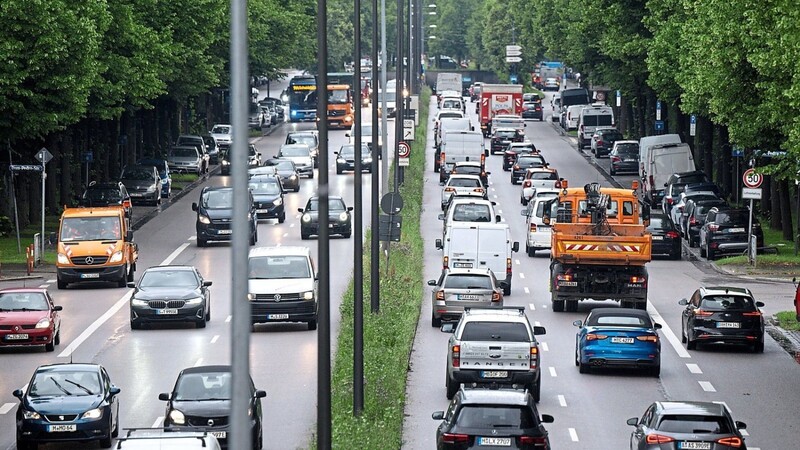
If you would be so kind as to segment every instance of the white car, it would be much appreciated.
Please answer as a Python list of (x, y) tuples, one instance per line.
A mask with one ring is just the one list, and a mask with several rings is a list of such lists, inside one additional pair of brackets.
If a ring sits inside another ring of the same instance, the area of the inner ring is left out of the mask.
[(310, 147), (305, 144), (285, 144), (280, 147), (279, 153), (274, 157), (277, 158), (288, 159), (295, 163), (298, 175), (304, 175), (312, 179), (314, 178), (313, 160)]
[(441, 196), (441, 206), (443, 211), (445, 210), (452, 197), (469, 197), (487, 199), (488, 195), (485, 187), (478, 176), (471, 175), (452, 174), (442, 189)]
[(544, 89), (545, 91), (552, 90), (558, 91), (560, 87), (560, 84), (557, 78), (546, 78), (544, 82)]
[(230, 147), (232, 140), (232, 126), (229, 124), (215, 124), (209, 133), (210, 133), (217, 143), (218, 146), (223, 148)]
[(545, 204), (559, 195), (557, 191), (544, 191), (529, 203), (527, 208), (522, 210), (522, 215), (526, 217), (526, 252), (529, 257), (534, 257), (537, 250), (542, 250), (551, 249), (551, 242), (552, 230), (551, 225), (547, 225), (543, 223), (543, 215)]
[(309, 330), (317, 329), (318, 294), (315, 268), (309, 248), (297, 246), (281, 246), (279, 247), (261, 247), (250, 250), (248, 257), (248, 298), (252, 314), (252, 324), (278, 322), (306, 322)]
[(546, 167), (527, 168), (522, 180), (522, 187), (520, 200), (522, 205), (527, 205), (529, 201), (538, 189), (544, 189), (551, 190), (560, 188), (560, 179), (558, 173), (555, 169)]
[(442, 97), (440, 105), (440, 110), (450, 110), (465, 111), (465, 106), (463, 100), (460, 96), (456, 97), (447, 96), (449, 97)]

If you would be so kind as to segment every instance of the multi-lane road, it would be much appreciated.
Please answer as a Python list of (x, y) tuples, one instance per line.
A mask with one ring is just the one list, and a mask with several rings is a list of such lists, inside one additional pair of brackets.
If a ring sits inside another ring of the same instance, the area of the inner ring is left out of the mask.
[[(627, 450), (632, 427), (626, 425), (626, 419), (641, 415), (651, 402), (659, 400), (693, 400), (725, 402), (737, 420), (747, 422), (747, 447), (774, 450), (795, 448), (796, 414), (800, 393), (796, 388), (800, 370), (797, 363), (768, 336), (764, 354), (754, 354), (745, 349), (713, 347), (687, 352), (680, 342), (680, 298), (689, 297), (698, 286), (731, 285), (748, 287), (766, 306), (762, 309), (768, 314), (791, 308), (793, 292), (788, 284), (750, 281), (720, 275), (705, 262), (655, 260), (649, 263), (649, 312), (661, 324), (662, 366), (660, 378), (620, 370), (581, 375), (574, 365), (575, 333), (574, 320), (583, 318), (592, 307), (616, 305), (611, 302), (581, 302), (577, 313), (555, 313), (551, 310), (548, 286), (549, 252), (539, 252), (532, 258), (521, 251), (514, 255), (513, 295), (505, 297), (505, 305), (525, 306), (530, 322), (547, 327), (547, 334), (540, 337), (542, 353), (542, 399), (539, 405), (540, 413), (554, 415), (555, 423), (547, 425), (553, 449)], [(449, 336), (430, 326), (430, 290), (424, 299), (411, 361), (404, 428), (404, 449), (435, 449), (435, 432), (438, 422), (431, 419), (431, 412), (446, 409), (448, 402), (445, 396), (446, 347)], [(573, 140), (559, 134), (549, 120), (549, 94), (545, 102), (545, 122), (527, 121), (526, 135), (540, 149), (548, 162), (575, 188), (594, 181), (612, 187), (612, 180), (596, 169), (591, 158), (577, 151)], [(429, 139), (426, 161), (424, 204), (421, 225), (427, 251), (424, 263), (425, 279), (437, 278), (441, 270), (441, 252), (435, 249), (434, 240), (441, 235), (442, 223), (438, 219), (441, 187), (432, 169), (433, 142)], [(520, 214), (519, 185), (511, 185), (509, 173), (502, 170), (500, 155), (489, 157), (490, 194), (511, 229), (513, 239), (524, 249), (525, 221)], [(626, 176), (613, 180), (628, 188), (634, 177)], [(474, 108), (471, 103), (467, 108), (475, 122)]]

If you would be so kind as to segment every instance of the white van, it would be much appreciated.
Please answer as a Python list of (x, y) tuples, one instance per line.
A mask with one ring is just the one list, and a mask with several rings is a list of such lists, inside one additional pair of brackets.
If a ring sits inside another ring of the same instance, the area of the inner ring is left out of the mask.
[(451, 130), (443, 133), (442, 136), (439, 151), (439, 163), (440, 181), (444, 180), (452, 165), (459, 161), (480, 161), (488, 155), (484, 142), (483, 134), (477, 131)]
[(437, 150), (441, 142), (441, 136), (446, 131), (473, 131), (474, 129), (470, 120), (468, 117), (458, 118), (452, 118), (446, 117), (441, 119), (440, 119), (434, 135), (435, 141), (434, 143)]
[(555, 93), (551, 100), (551, 110), (552, 108), (551, 121), (553, 122), (557, 122), (560, 120), (561, 106), (561, 97), (560, 93)]
[(656, 205), (661, 204), (665, 191), (666, 184), (669, 179), (674, 173), (689, 172), (696, 170), (692, 152), (688, 144), (683, 143), (661, 144), (650, 146), (649, 157), (646, 168), (647, 176), (643, 184), (646, 196), (650, 201), (652, 205)]
[(587, 105), (572, 105), (567, 107), (567, 111), (565, 121), (565, 128), (569, 131), (578, 129), (578, 125), (581, 111)]
[(504, 288), (504, 295), (511, 295), (512, 271), (512, 252), (517, 252), (519, 248), (519, 242), (512, 242), (509, 225), (505, 223), (486, 223), (452, 222), (445, 233), (446, 239), (436, 239), (436, 248), (444, 250), (443, 259), (443, 268), (489, 268), (499, 280), (505, 280), (507, 284)]
[(665, 144), (677, 144), (681, 143), (680, 135), (675, 134), (666, 134), (662, 135), (648, 136), (640, 138), (639, 143), (639, 178), (643, 181), (642, 186), (642, 193), (646, 195), (649, 187), (647, 182), (651, 148), (656, 145)]
[(552, 230), (551, 225), (543, 224), (543, 216), (544, 208), (548, 202), (556, 198), (559, 194), (557, 190), (551, 191), (543, 191), (542, 195), (536, 196), (533, 200), (528, 203), (528, 207), (522, 210), (521, 214), (526, 217), (526, 254), (530, 257), (534, 257), (537, 250), (547, 250), (551, 249), (552, 243)]
[(439, 215), (438, 218), (443, 221), (443, 227), (442, 234), (444, 239), (449, 225), (456, 222), (479, 223), (501, 223), (502, 219), (495, 211), (495, 202), (487, 200), (474, 198), (457, 197), (451, 200), (445, 212)]
[(580, 112), (578, 123), (578, 148), (581, 149), (590, 145), (593, 134), (599, 128), (604, 128), (613, 127), (615, 123), (613, 111), (611, 107), (601, 103), (595, 103), (590, 105), (584, 105)]

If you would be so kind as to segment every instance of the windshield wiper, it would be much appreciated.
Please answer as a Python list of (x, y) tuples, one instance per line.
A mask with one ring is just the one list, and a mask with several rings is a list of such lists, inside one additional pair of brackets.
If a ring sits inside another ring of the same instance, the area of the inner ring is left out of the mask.
[(73, 394), (64, 388), (58, 381), (53, 378), (50, 378), (50, 379), (61, 391), (70, 396), (73, 395)]
[(514, 425), (508, 424), (494, 424), (493, 423), (492, 428), (509, 428), (513, 426)]
[(84, 391), (88, 394), (90, 395), (94, 395), (93, 391), (90, 390), (84, 386), (72, 380), (66, 379), (65, 381), (75, 386)]

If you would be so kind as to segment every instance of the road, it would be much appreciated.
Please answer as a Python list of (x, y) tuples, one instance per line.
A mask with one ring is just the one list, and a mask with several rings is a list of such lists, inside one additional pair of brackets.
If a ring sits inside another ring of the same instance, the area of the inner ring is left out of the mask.
[[(197, 365), (230, 363), (231, 253), (229, 244), (214, 244), (206, 249), (196, 247), (194, 226), (196, 217), (190, 206), (199, 198), (200, 189), (196, 188), (185, 196), (160, 208), (153, 218), (134, 233), (140, 255), (137, 277), (148, 267), (163, 264), (192, 264), (212, 283), (212, 317), (206, 329), (195, 329), (193, 325), (161, 325), (133, 332), (129, 325), (128, 300), (131, 289), (102, 285), (71, 285), (68, 290), (55, 290), (55, 279), (38, 281), (34, 285), (49, 286), (57, 304), (64, 306), (61, 344), (54, 353), (25, 349), (0, 349), (0, 358), (5, 367), (0, 378), (0, 449), (14, 449), (15, 412), (19, 403), (10, 393), (24, 386), (38, 365), (60, 362), (94, 362), (106, 367), (114, 383), (120, 388), (121, 424), (123, 428), (160, 426), (166, 405), (158, 399), (158, 393), (170, 391), (180, 370)], [(268, 395), (263, 402), (264, 448), (282, 450), (308, 447), (316, 420), (317, 331), (307, 331), (306, 324), (260, 324), (251, 337), (251, 374), (257, 388), (266, 390)], [(317, 174), (313, 180), (302, 179), (300, 192), (286, 195), (287, 221), (279, 226), (275, 220), (259, 221), (257, 246), (290, 245), (308, 246), (316, 258), (317, 242), (300, 240), (298, 209), (316, 192)], [(331, 323), (334, 349), (340, 320), (339, 305), (352, 273), (353, 259), (353, 239), (333, 238), (330, 253), (334, 256), (331, 280)], [(264, 158), (272, 157), (284, 141), (287, 130), (312, 129), (313, 124), (282, 124), (270, 135), (254, 140)], [(329, 165), (330, 194), (343, 196), (349, 207), (353, 204), (353, 173), (338, 175)], [(329, 132), (330, 155), (348, 140), (343, 129)], [(368, 226), (371, 175), (364, 173), (364, 229)], [(203, 182), (201, 186), (229, 185), (230, 177), (215, 175)], [(65, 449), (84, 449), (86, 444), (70, 445), (49, 445), (42, 448)], [(271, 84), (273, 97), (288, 84), (288, 80), (279, 85)], [(0, 283), (0, 287), (20, 286), (22, 282)], [(389, 137), (393, 136), (393, 121), (389, 121)]]
[[(539, 405), (540, 413), (553, 415), (556, 421), (548, 426), (552, 447), (558, 449), (627, 449), (632, 427), (626, 425), (626, 419), (640, 416), (651, 402), (661, 400), (691, 400), (725, 402), (736, 419), (747, 423), (747, 444), (750, 449), (783, 449), (795, 447), (796, 421), (795, 416), (800, 393), (796, 388), (800, 367), (772, 338), (767, 337), (764, 354), (753, 354), (745, 349), (710, 346), (688, 353), (680, 342), (680, 298), (689, 297), (698, 286), (731, 285), (748, 287), (765, 306), (762, 310), (769, 315), (792, 308), (793, 288), (785, 283), (745, 281), (717, 274), (706, 261), (690, 261), (686, 254), (681, 261), (655, 260), (649, 263), (649, 312), (662, 326), (662, 371), (659, 379), (622, 370), (581, 375), (574, 365), (575, 335), (574, 319), (583, 319), (593, 307), (616, 305), (612, 302), (581, 302), (577, 313), (553, 313), (550, 308), (548, 252), (539, 252), (532, 259), (522, 251), (514, 256), (513, 294), (505, 298), (505, 305), (524, 306), (530, 322), (547, 327), (547, 334), (540, 339), (542, 351), (542, 399)], [(430, 290), (422, 302), (408, 380), (403, 449), (435, 449), (435, 432), (438, 422), (431, 419), (431, 412), (446, 409), (445, 378), (447, 335), (430, 326)], [(555, 126), (549, 122), (549, 98), (547, 93), (545, 121), (527, 121), (526, 133), (550, 164), (574, 187), (594, 181), (612, 187), (611, 178), (599, 170), (591, 156), (577, 151), (574, 140), (559, 134)], [(421, 225), (426, 251), (424, 263), (425, 279), (437, 278), (441, 270), (441, 252), (435, 249), (434, 240), (441, 236), (439, 179), (432, 170), (433, 142), (429, 139), (426, 160), (426, 176)], [(520, 215), (519, 186), (510, 184), (508, 172), (503, 172), (499, 155), (489, 157), (487, 163), (490, 174), (490, 194), (511, 229), (513, 239), (524, 249), (524, 218)], [(615, 180), (627, 187), (635, 177), (625, 176)], [(476, 124), (477, 120), (471, 104), (467, 108)]]

